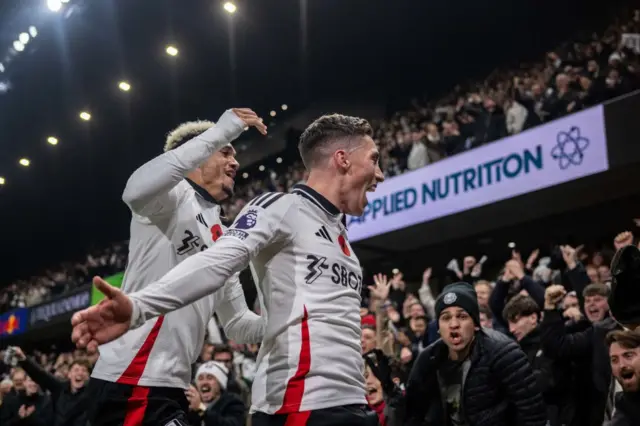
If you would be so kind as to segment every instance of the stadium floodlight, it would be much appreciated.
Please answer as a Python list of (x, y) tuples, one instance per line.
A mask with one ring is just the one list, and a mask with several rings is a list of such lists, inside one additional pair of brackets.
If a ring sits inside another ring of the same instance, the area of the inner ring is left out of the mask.
[(22, 158), (19, 160), (19, 164), (25, 167), (28, 167), (30, 164), (30, 160), (26, 158)]
[(242, 174), (242, 177), (245, 179), (247, 179), (249, 175), (248, 176), (248, 172), (247, 174), (246, 172)]
[(508, 244), (508, 248), (513, 249), (517, 246), (516, 245), (515, 242), (509, 242)]
[(61, 0), (62, 3), (67, 3), (70, 1), (68, 0)]
[(62, 4), (61, 0), (47, 0), (47, 5), (50, 10), (54, 12), (57, 12), (61, 10)]
[(224, 10), (230, 14), (232, 14), (236, 12), (237, 11), (237, 7), (236, 6), (233, 2), (228, 1), (226, 2), (225, 2), (223, 6)]
[(260, 165), (259, 168), (260, 171), (264, 171), (265, 170), (265, 166), (264, 165)]
[(131, 88), (130, 84), (129, 83), (125, 81), (120, 81), (122, 82), (119, 82), (118, 86), (121, 91), (125, 91), (126, 92), (130, 90)]
[(0, 64), (0, 73), (4, 72), (5, 71), (5, 67), (1, 62)]
[(85, 121), (89, 121), (91, 118), (91, 114), (85, 111), (84, 111), (79, 114), (79, 116), (80, 118)]
[(280, 164), (283, 161), (281, 157), (277, 157), (279, 158), (276, 158), (276, 163)]
[(54, 146), (58, 144), (58, 139), (55, 137), (51, 136), (47, 138), (47, 142), (52, 145), (54, 145)]
[(33, 38), (37, 37), (38, 33), (36, 27), (34, 26), (30, 26), (28, 30), (29, 33), (32, 38)]
[(25, 45), (29, 42), (30, 38), (29, 34), (25, 32), (24, 32), (20, 34), (18, 39), (21, 43)]
[(272, 110), (271, 112), (270, 110), (270, 115), (271, 117), (275, 117), (276, 115), (276, 111)]
[(0, 185), (5, 185), (6, 181), (4, 177), (0, 177)]
[(17, 40), (13, 42), (13, 48), (18, 52), (22, 52), (25, 48), (24, 44), (22, 43), (18, 40)]
[(282, 110), (285, 111), (289, 108), (288, 107), (287, 104), (282, 104), (281, 107)]
[(171, 45), (168, 45), (166, 48), (166, 53), (171, 56), (177, 56), (178, 54), (178, 50), (175, 46)]

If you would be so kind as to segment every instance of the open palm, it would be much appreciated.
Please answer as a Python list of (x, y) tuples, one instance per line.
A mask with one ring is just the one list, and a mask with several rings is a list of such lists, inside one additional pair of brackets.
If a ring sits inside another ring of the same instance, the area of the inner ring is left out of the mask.
[(109, 284), (100, 277), (95, 277), (93, 281), (96, 288), (106, 296), (99, 304), (78, 312), (72, 316), (72, 340), (78, 348), (86, 348), (88, 352), (92, 353), (96, 352), (99, 345), (113, 341), (127, 332), (130, 326), (133, 310), (133, 303), (123, 292)]
[(386, 275), (382, 274), (378, 274), (374, 276), (374, 286), (368, 286), (371, 295), (375, 300), (383, 301), (387, 299), (389, 294), (391, 284), (388, 279)]

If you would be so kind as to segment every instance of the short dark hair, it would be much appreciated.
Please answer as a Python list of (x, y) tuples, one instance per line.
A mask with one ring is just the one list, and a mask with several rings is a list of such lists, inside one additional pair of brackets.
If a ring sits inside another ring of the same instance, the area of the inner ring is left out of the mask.
[(88, 372), (91, 372), (91, 365), (89, 361), (85, 359), (76, 359), (69, 365), (69, 369), (71, 369), (74, 367), (72, 366), (78, 365), (86, 368)]
[(606, 343), (609, 348), (613, 343), (617, 343), (621, 346), (626, 349), (634, 349), (640, 347), (640, 331), (622, 330), (615, 330), (608, 333), (606, 337)]
[(492, 310), (488, 307), (484, 305), (480, 305), (479, 307), (480, 309), (480, 313), (482, 314), (484, 313), (489, 321), (493, 319), (493, 314)]
[(362, 118), (337, 114), (332, 114), (328, 115), (324, 115), (314, 121), (305, 129), (300, 138), (298, 147), (304, 165), (308, 169), (317, 163), (319, 159), (319, 151), (338, 140), (342, 140), (348, 142), (355, 137), (373, 136), (373, 130), (369, 122)]
[(607, 298), (609, 297), (610, 291), (609, 287), (604, 284), (593, 283), (595, 284), (590, 284), (584, 288), (583, 293), (584, 298), (592, 296), (596, 296), (598, 295)]
[(517, 294), (505, 305), (503, 312), (503, 318), (509, 322), (516, 321), (519, 317), (526, 316), (533, 314), (540, 314), (540, 308), (533, 298), (532, 299), (529, 295)]
[(221, 344), (219, 345), (214, 345), (214, 348), (212, 356), (213, 357), (218, 354), (227, 353), (233, 355), (233, 351), (229, 345), (225, 344)]
[(421, 316), (417, 316), (410, 319), (415, 320), (421, 320), (428, 324), (428, 320), (426, 316), (422, 315), (419, 315)]

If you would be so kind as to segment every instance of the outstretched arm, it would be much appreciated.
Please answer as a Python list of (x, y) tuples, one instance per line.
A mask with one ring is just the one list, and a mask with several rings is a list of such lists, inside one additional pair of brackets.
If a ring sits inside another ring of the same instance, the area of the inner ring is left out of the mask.
[(251, 258), (267, 246), (275, 242), (282, 241), (291, 236), (291, 231), (284, 220), (290, 206), (281, 207), (273, 204), (268, 210), (262, 207), (270, 200), (274, 202), (285, 194), (273, 194), (266, 197), (267, 201), (259, 205), (264, 200), (260, 196), (255, 204), (249, 203), (236, 221), (213, 246), (202, 252), (190, 257), (179, 264), (158, 281), (141, 290), (128, 295), (133, 303), (131, 327), (136, 328), (150, 319), (184, 307), (218, 290), (235, 274), (247, 267)]

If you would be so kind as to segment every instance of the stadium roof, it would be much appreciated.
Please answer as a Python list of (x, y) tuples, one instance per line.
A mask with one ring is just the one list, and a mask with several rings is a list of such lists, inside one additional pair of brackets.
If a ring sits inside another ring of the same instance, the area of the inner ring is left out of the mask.
[(127, 238), (128, 212), (119, 198), (129, 173), (161, 150), (165, 133), (180, 122), (196, 118), (216, 119), (225, 107), (250, 106), (266, 117), (275, 110), (274, 122), (305, 107), (312, 99), (347, 96), (356, 93), (374, 93), (441, 92), (469, 76), (482, 75), (523, 48), (545, 48), (571, 33), (578, 21), (566, 17), (589, 6), (577, 1), (530, 1), (514, 3), (509, 0), (440, 2), (400, 0), (237, 0), (235, 14), (219, 0), (100, 0), (0, 0), (0, 233), (2, 237), (3, 279), (63, 260), (70, 252), (86, 250), (88, 244)]

